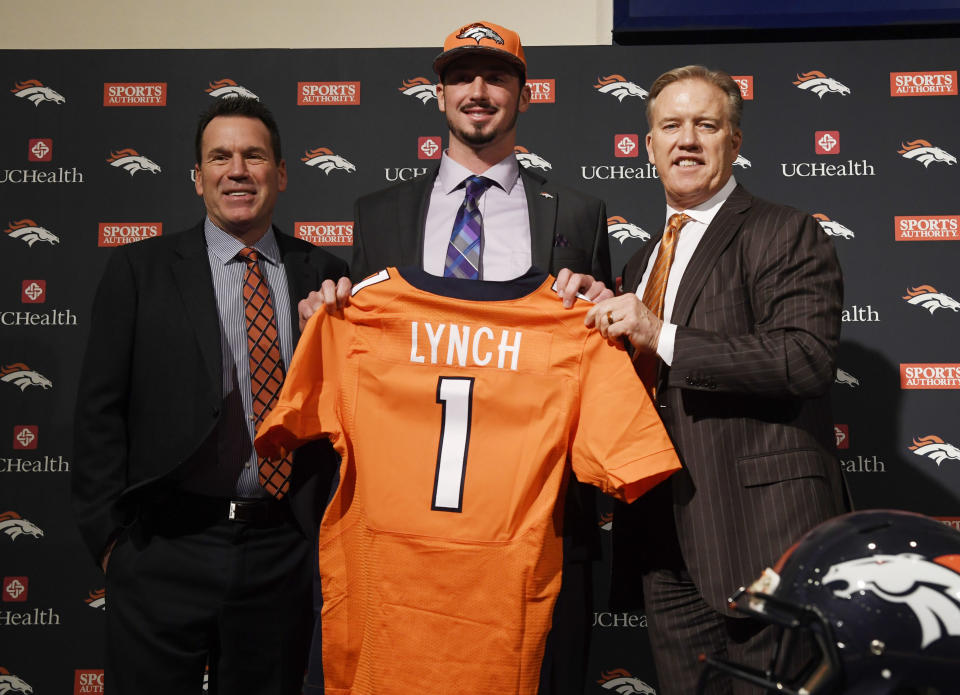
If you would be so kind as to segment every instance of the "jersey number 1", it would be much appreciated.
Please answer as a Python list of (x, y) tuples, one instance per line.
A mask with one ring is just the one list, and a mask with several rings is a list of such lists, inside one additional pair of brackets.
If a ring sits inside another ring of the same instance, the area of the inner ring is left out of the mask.
[(457, 377), (440, 377), (438, 381), (436, 402), (442, 404), (442, 419), (432, 503), (432, 509), (438, 511), (461, 512), (465, 472), (471, 429), (473, 378)]

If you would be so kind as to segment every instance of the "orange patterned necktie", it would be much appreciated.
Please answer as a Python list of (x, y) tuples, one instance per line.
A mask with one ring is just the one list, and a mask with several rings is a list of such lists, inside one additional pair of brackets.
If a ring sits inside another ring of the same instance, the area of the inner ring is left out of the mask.
[[(659, 249), (642, 296), (642, 301), (659, 319), (663, 320), (665, 297), (670, 270), (675, 254), (677, 241), (681, 229), (692, 218), (682, 212), (671, 215), (660, 243)], [(644, 383), (648, 387), (651, 397), (655, 397), (655, 388), (657, 373), (660, 361), (658, 356), (654, 355), (651, 358), (638, 363), (638, 370)], [(637, 358), (641, 353), (637, 351), (634, 358)]]
[[(257, 427), (266, 418), (278, 397), (284, 376), (284, 370), (279, 337), (268, 285), (259, 267), (259, 255), (255, 249), (245, 247), (238, 254), (246, 264), (243, 292), (250, 364), (250, 374), (253, 399), (253, 413)], [(279, 500), (288, 492), (291, 466), (288, 456), (276, 461), (264, 458), (259, 458), (259, 476), (261, 485)]]

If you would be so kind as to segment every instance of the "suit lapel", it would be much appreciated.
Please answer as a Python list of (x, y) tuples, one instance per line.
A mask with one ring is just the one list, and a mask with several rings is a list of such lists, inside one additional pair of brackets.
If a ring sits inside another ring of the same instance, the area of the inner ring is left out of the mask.
[(180, 295), (181, 307), (194, 331), (206, 369), (213, 384), (222, 389), (222, 364), (220, 324), (210, 267), (206, 249), (202, 223), (192, 229), (179, 235), (179, 243), (175, 248), (176, 259), (172, 263), (171, 270)]
[(292, 324), (291, 329), (295, 345), (300, 335), (299, 329), (297, 305), (301, 299), (305, 298), (310, 291), (319, 288), (314, 268), (308, 262), (306, 253), (296, 248), (291, 238), (283, 234), (274, 226), (274, 234), (279, 248), (287, 279), (288, 292), (291, 309), (290, 315)]
[(554, 231), (556, 227), (557, 205), (557, 193), (543, 190), (546, 183), (544, 179), (537, 174), (526, 169), (523, 165), (519, 165), (527, 202), (531, 239), (532, 265), (549, 273), (554, 243)]
[[(412, 185), (409, 190), (409, 198), (402, 201), (402, 205), (394, 222), (400, 226), (395, 237), (399, 245), (397, 257), (400, 262), (390, 264), (398, 267), (409, 266), (423, 267), (423, 257), (425, 226), (432, 189), (439, 171), (439, 165), (432, 170), (413, 180)], [(416, 233), (407, 233), (405, 227), (411, 220), (415, 220), (416, 227), (411, 231)], [(404, 243), (404, 240), (416, 238), (416, 243), (411, 246)], [(413, 206), (414, 216), (405, 208), (408, 202)]]

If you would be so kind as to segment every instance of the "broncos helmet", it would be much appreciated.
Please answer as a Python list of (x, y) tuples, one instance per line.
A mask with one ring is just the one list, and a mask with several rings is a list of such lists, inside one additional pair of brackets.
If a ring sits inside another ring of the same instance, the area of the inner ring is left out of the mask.
[[(769, 667), (763, 671), (707, 657), (699, 690), (719, 671), (783, 695), (943, 695), (960, 692), (960, 533), (942, 523), (918, 514), (889, 510), (872, 510), (846, 514), (824, 522), (806, 534), (748, 588), (741, 588), (730, 600), (733, 609), (782, 628), (776, 653)], [(791, 650), (806, 656), (789, 660)]]

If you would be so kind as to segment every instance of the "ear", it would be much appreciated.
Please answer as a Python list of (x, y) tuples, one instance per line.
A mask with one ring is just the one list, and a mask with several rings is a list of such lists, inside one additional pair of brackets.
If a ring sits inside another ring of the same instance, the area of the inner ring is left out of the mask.
[(287, 186), (287, 173), (286, 169), (285, 160), (281, 159), (279, 163), (277, 168), (278, 180), (278, 191), (284, 191)]
[(731, 135), (731, 140), (733, 151), (735, 158), (739, 153), (742, 143), (742, 131), (737, 127)]
[(530, 85), (526, 83), (524, 83), (520, 92), (518, 103), (518, 111), (522, 113), (528, 110), (532, 96), (532, 91)]
[(202, 173), (199, 164), (194, 164), (194, 178), (195, 190), (198, 196), (202, 196), (203, 192)]
[(440, 112), (445, 112), (445, 102), (443, 86), (442, 82), (438, 82), (436, 85), (436, 95), (438, 104), (438, 108)]
[(650, 132), (648, 132), (645, 137), (645, 144), (649, 162), (655, 165), (654, 155), (652, 147), (652, 136)]

